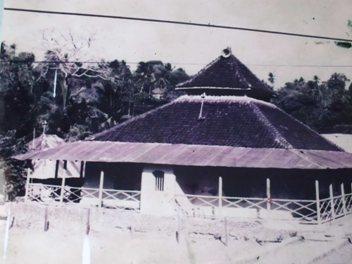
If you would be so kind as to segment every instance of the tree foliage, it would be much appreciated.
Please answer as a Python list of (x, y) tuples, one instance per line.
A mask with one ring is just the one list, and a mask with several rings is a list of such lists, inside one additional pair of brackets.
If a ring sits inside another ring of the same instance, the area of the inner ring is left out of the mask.
[(102, 61), (93, 65), (75, 62), (58, 48), (47, 51), (45, 55), (45, 62), (35, 64), (35, 58), (33, 54), (23, 52), (17, 53), (15, 45), (8, 46), (2, 42), (0, 58), (0, 97), (1, 117), (0, 154), (6, 162), (6, 175), (10, 193), (12, 197), (22, 190), (17, 186), (23, 186), (21, 174), (24, 164), (9, 158), (13, 155), (26, 151), (26, 143), (32, 139), (34, 129), (39, 135), (42, 131), (43, 121), (48, 123), (47, 133), (55, 134), (69, 141), (81, 139), (110, 127), (133, 115), (139, 114), (163, 104), (172, 99), (176, 83), (186, 80), (189, 76), (181, 69), (174, 69), (171, 64), (158, 61), (140, 62), (136, 70), (132, 72), (126, 62), (117, 60), (109, 62)]
[(344, 132), (348, 132), (352, 133), (352, 129), (345, 129), (342, 131), (341, 128), (344, 127), (352, 126), (352, 84), (347, 89), (346, 85), (349, 81), (345, 75), (334, 73), (327, 81), (323, 82), (316, 76), (311, 80), (307, 81), (302, 78), (286, 83), (285, 86), (279, 89), (276, 98), (272, 101), (281, 108), (296, 118), (319, 132)]

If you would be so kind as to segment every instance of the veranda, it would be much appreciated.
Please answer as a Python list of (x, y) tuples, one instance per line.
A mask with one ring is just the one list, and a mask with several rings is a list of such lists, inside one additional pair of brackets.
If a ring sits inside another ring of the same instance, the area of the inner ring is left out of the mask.
[[(315, 181), (315, 199), (283, 199), (271, 197), (270, 179), (266, 179), (266, 197), (236, 197), (223, 195), (223, 186), (222, 177), (218, 178), (218, 195), (200, 195), (180, 193), (175, 192), (171, 197), (171, 202), (168, 204), (175, 215), (189, 217), (216, 218), (232, 218), (239, 217), (275, 219), (290, 221), (296, 221), (306, 224), (322, 224), (347, 215), (352, 213), (352, 192), (346, 194), (343, 182), (340, 186), (340, 195), (334, 195), (332, 185), (329, 186), (329, 197), (320, 197), (319, 181)], [(100, 179), (99, 188), (77, 187), (73, 187), (65, 185), (65, 178), (62, 178), (61, 185), (51, 185), (39, 183), (31, 183), (29, 169), (26, 185), (25, 202), (36, 202), (47, 205), (62, 206), (77, 206), (87, 208), (93, 207), (104, 208), (131, 210), (145, 214), (144, 204), (142, 200), (144, 195), (143, 190), (126, 190), (108, 189), (104, 188), (104, 172), (101, 172)], [(163, 179), (156, 182), (156, 189), (163, 192)]]

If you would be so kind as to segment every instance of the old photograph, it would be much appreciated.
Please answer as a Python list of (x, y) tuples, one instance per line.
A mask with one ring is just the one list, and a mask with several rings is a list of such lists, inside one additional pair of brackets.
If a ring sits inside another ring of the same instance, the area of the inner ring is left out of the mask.
[(294, 264), (352, 264), (352, 2), (348, 0), (224, 0), (216, 1), (194, 0), (61, 0), (4, 0), (1, 20), (0, 75), (0, 263), (9, 264), (95, 264), (116, 263), (141, 264), (187, 263), (194, 264), (265, 263)]

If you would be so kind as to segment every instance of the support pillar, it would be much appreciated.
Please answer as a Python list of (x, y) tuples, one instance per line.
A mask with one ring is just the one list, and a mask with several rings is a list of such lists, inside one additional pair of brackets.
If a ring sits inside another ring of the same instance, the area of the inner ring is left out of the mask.
[(319, 187), (319, 183), (316, 179), (315, 184), (316, 199), (316, 203), (317, 219), (317, 223), (320, 224), (321, 224), (321, 220), (320, 203)]
[(266, 180), (266, 188), (267, 204), (267, 210), (270, 210), (271, 208), (271, 189), (270, 180), (268, 177)]
[(219, 180), (218, 185), (218, 207), (220, 215), (222, 214), (222, 204), (223, 200), (222, 202), (223, 196), (223, 184), (222, 177), (219, 177), (218, 182)]
[(103, 204), (103, 194), (104, 178), (104, 173), (105, 172), (101, 171), (100, 176), (99, 192), (99, 202), (98, 207), (101, 208)]
[(331, 216), (333, 220), (334, 220), (336, 216), (335, 213), (335, 207), (333, 193), (333, 187), (331, 183), (329, 186), (330, 202), (331, 212)]

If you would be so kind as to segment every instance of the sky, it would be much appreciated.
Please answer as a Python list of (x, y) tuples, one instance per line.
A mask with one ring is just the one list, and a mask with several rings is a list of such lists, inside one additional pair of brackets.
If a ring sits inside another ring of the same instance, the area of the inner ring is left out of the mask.
[[(307, 79), (317, 75), (324, 81), (334, 72), (342, 72), (352, 79), (352, 67), (329, 67), (333, 66), (352, 66), (352, 50), (337, 47), (332, 41), (319, 40), (222, 29), (193, 27), (179, 25), (161, 24), (97, 18), (73, 17), (54, 15), (21, 13), (8, 11), (4, 11), (3, 24), (3, 39), (8, 43), (16, 43), (19, 50), (34, 52), (39, 59), (48, 47), (43, 38), (43, 31), (46, 35), (71, 32), (76, 39), (91, 36), (95, 39), (88, 50), (81, 55), (82, 60), (101, 59), (123, 59), (131, 63), (131, 69), (135, 67), (135, 62), (149, 60), (160, 60), (171, 63), (176, 67), (182, 67), (190, 74), (194, 74), (218, 56), (225, 47), (230, 46), (234, 55), (244, 63), (261, 79), (267, 79), (268, 72), (273, 72), (276, 77), (275, 87), (279, 87), (286, 82), (302, 76)], [(163, 1), (131, 0), (64, 0), (59, 1), (43, 0), (4, 0), (4, 7), (11, 7), (92, 13), (186, 21), (246, 27), (346, 38), (352, 38), (352, 30), (347, 27), (347, 21), (352, 18), (352, 0), (220, 0), (216, 1), (194, 0)], [(320, 65), (325, 67), (302, 67), (297, 65)]]

